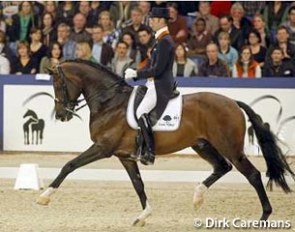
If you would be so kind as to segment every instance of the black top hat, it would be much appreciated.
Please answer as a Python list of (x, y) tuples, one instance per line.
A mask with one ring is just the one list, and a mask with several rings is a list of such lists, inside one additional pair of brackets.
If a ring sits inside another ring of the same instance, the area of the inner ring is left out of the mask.
[(156, 17), (157, 18), (163, 18), (170, 19), (169, 13), (169, 9), (167, 8), (153, 7), (152, 10), (150, 17), (152, 18)]

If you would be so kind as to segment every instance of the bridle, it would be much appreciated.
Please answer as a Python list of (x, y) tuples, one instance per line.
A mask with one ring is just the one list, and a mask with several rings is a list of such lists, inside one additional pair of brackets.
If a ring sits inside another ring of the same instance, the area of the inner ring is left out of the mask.
[(61, 87), (63, 98), (63, 100), (61, 100), (55, 97), (54, 101), (57, 103), (61, 103), (66, 111), (80, 118), (81, 117), (74, 112), (76, 112), (85, 106), (87, 105), (85, 104), (81, 107), (77, 108), (79, 109), (74, 110), (75, 106), (78, 106), (80, 102), (84, 101), (84, 99), (76, 100), (71, 100), (69, 97), (68, 90), (65, 79), (66, 79), (65, 75), (60, 65), (57, 65), (57, 73), (61, 80)]
[[(66, 111), (76, 116), (81, 119), (81, 117), (77, 114), (75, 113), (87, 105), (87, 103), (84, 104), (76, 109), (74, 108), (79, 105), (79, 103), (85, 100), (84, 98), (79, 100), (71, 100), (69, 97), (68, 90), (66, 82), (66, 76), (63, 71), (61, 65), (59, 65), (61, 64), (57, 65), (57, 73), (61, 80), (61, 91), (62, 89), (63, 100), (61, 100), (55, 97), (54, 101), (57, 103), (61, 103)], [(105, 88), (107, 90), (108, 90), (115, 87), (120, 86), (124, 83), (125, 85), (125, 82), (123, 78), (121, 79), (120, 79), (113, 84)], [(95, 96), (98, 97), (102, 94), (99, 94)]]

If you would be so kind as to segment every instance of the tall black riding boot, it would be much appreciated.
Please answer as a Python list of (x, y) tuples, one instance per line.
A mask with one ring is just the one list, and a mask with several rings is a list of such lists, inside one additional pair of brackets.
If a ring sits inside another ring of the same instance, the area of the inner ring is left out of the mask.
[(145, 151), (144, 156), (143, 154), (140, 158), (140, 160), (143, 164), (148, 165), (153, 164), (155, 159), (154, 146), (154, 138), (151, 124), (149, 118), (147, 114), (143, 114), (138, 121), (138, 124), (140, 128), (142, 134), (145, 141), (146, 148)]

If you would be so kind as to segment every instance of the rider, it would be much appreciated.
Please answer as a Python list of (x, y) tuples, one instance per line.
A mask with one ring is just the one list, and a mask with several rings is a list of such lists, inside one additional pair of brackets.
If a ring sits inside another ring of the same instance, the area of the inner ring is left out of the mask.
[(162, 8), (154, 7), (151, 12), (150, 25), (155, 33), (156, 42), (151, 51), (151, 58), (149, 67), (146, 67), (139, 71), (128, 68), (125, 72), (125, 79), (147, 79), (146, 86), (148, 88), (146, 93), (136, 112), (140, 129), (139, 133), (142, 134), (145, 141), (146, 149), (146, 153), (141, 158), (141, 162), (145, 164), (153, 164), (155, 159), (154, 148), (154, 140), (149, 114), (156, 106), (162, 109), (166, 106), (173, 93), (174, 83), (174, 78), (172, 72), (174, 57), (174, 43), (171, 37), (170, 37), (167, 25), (169, 17), (169, 10), (166, 8)]

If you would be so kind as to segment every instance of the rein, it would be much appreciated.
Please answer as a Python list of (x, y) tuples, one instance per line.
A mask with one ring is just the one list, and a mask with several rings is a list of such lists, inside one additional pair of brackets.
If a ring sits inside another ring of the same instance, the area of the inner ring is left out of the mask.
[[(76, 112), (83, 108), (88, 104), (86, 103), (84, 104), (76, 109), (75, 110), (74, 107), (79, 105), (80, 102), (85, 101), (84, 97), (83, 99), (73, 101), (69, 99), (68, 89), (66, 83), (65, 78), (66, 80), (66, 76), (63, 71), (61, 65), (58, 65), (57, 68), (57, 72), (58, 74), (61, 78), (62, 83), (62, 87), (63, 101), (61, 101), (57, 98), (54, 99), (55, 102), (62, 103), (66, 111), (67, 111), (80, 118), (81, 117), (74, 112)], [(105, 88), (108, 90), (115, 87), (120, 86), (124, 83), (125, 83), (124, 79), (120, 79), (113, 84)], [(102, 93), (101, 93), (97, 95), (95, 96), (98, 97), (102, 95)], [(72, 110), (70, 109), (73, 108), (74, 110)]]

